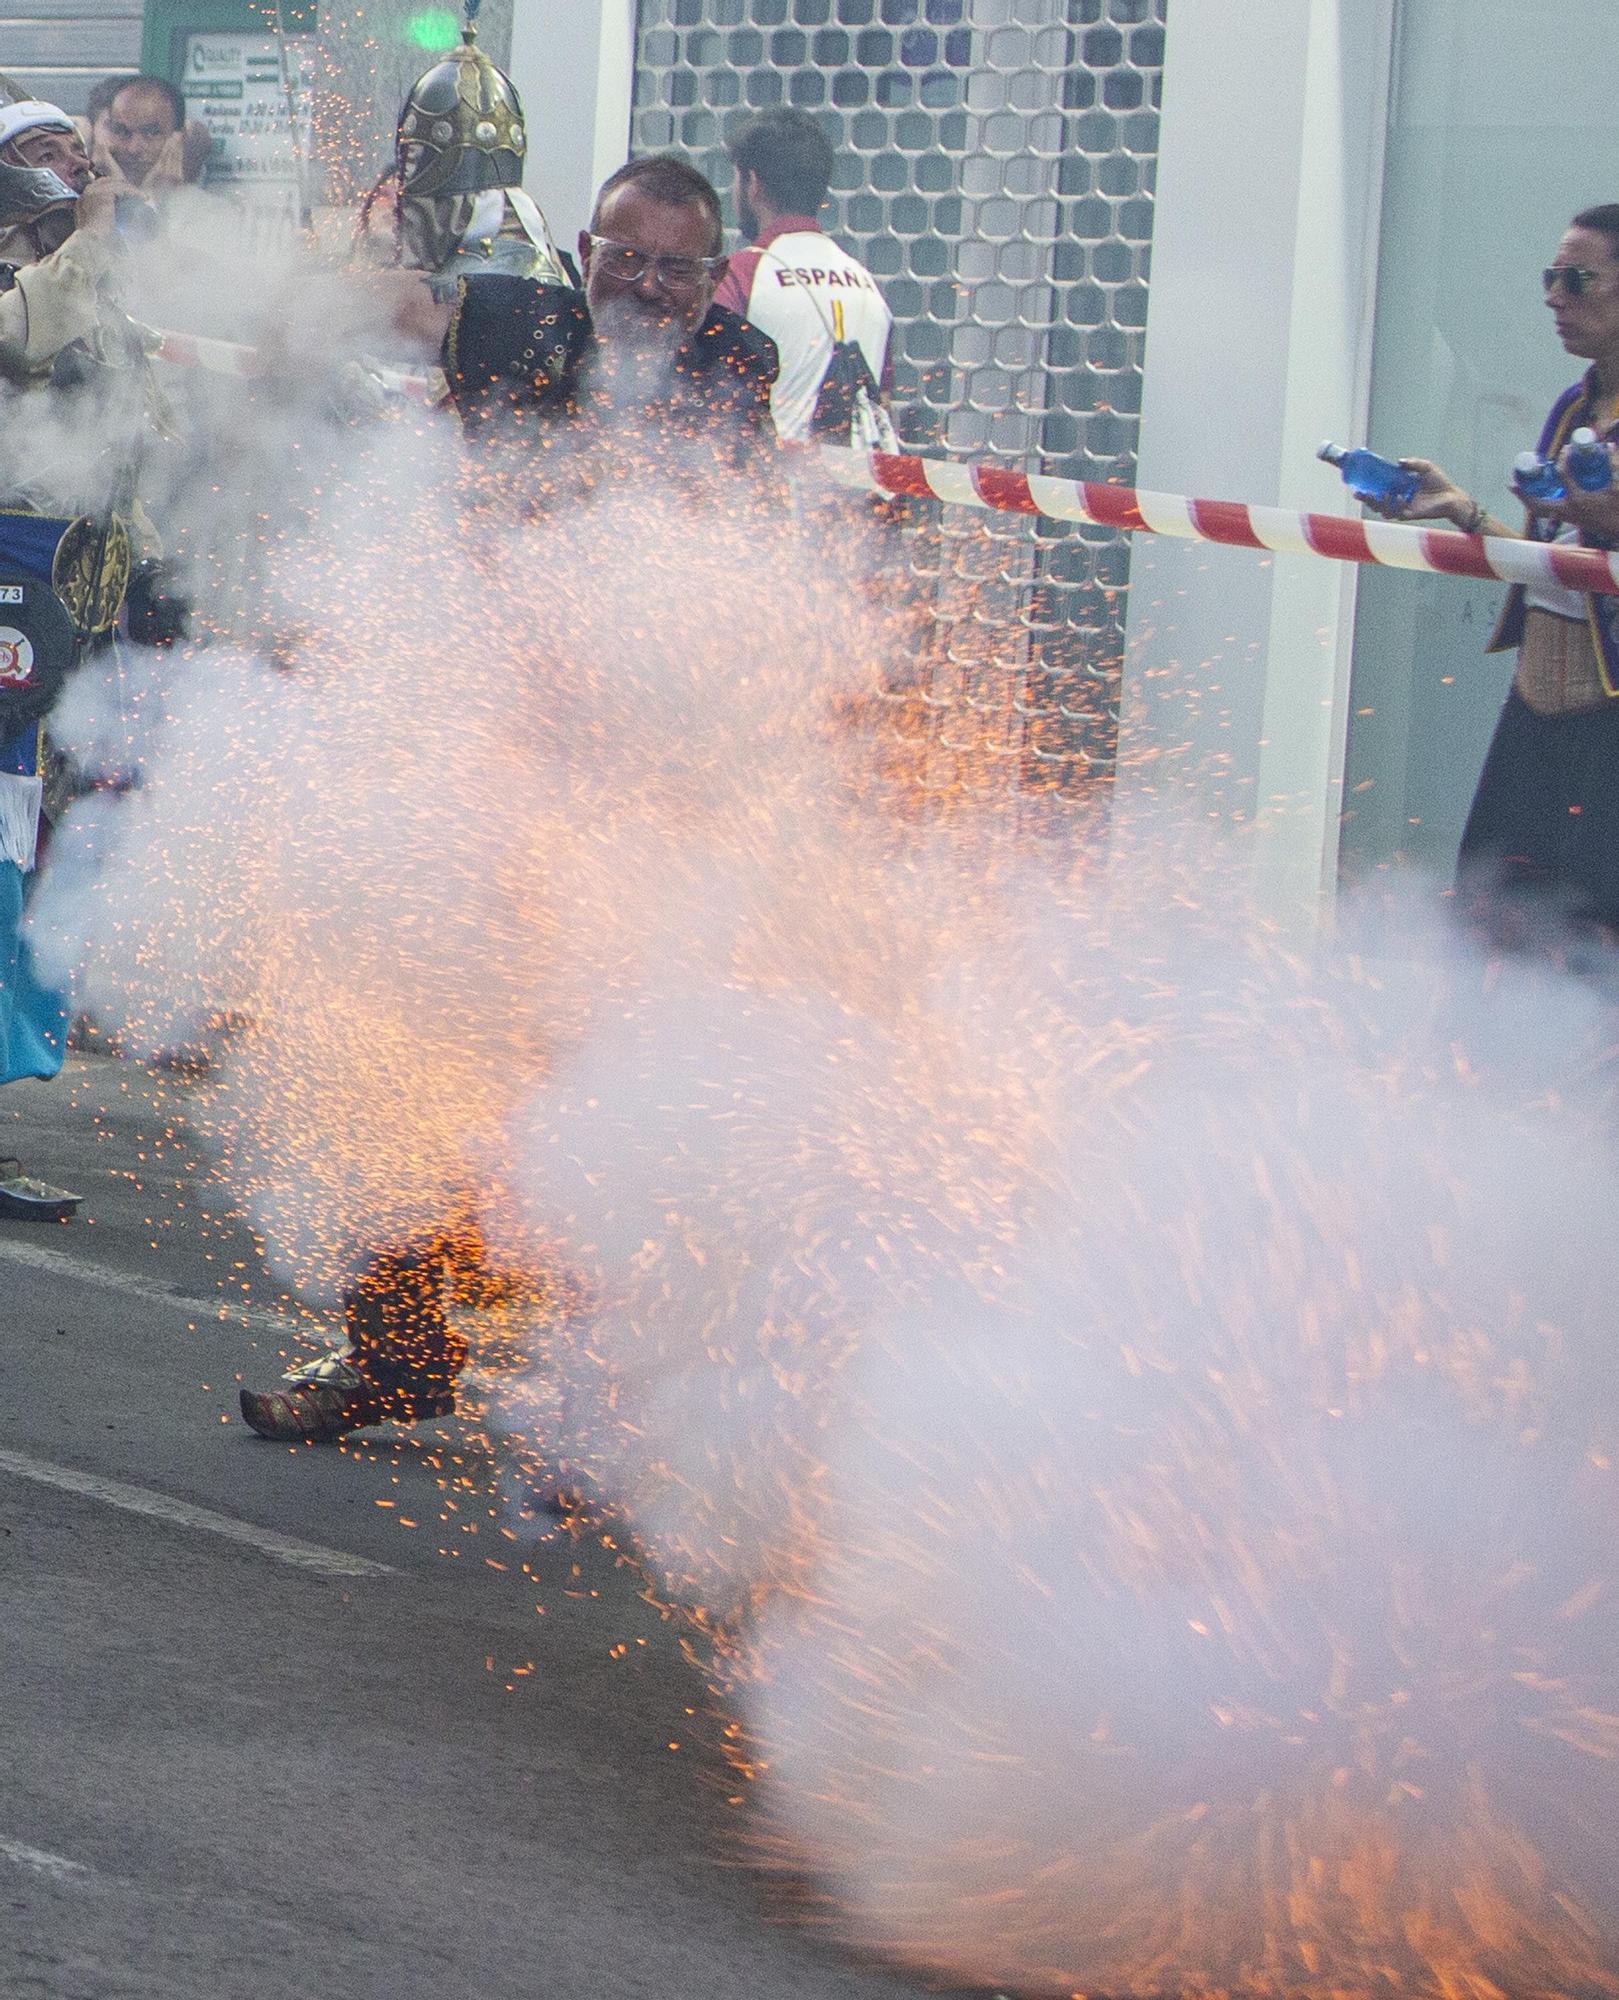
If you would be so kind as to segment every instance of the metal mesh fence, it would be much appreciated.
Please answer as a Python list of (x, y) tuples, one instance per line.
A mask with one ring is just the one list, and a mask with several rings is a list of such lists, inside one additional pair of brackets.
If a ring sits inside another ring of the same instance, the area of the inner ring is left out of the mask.
[[(821, 117), (837, 149), (838, 170), (824, 222), (879, 278), (894, 316), (901, 428), (916, 449), (1005, 454), (1072, 477), (1128, 481), (1134, 477), (1167, 0), (641, 0), (633, 136), (636, 153), (675, 148), (693, 156), (729, 198), (731, 175), (724, 144), (754, 111), (786, 102)], [(934, 623), (925, 700), (941, 744), (993, 741), (1020, 782), (1068, 784), (1112, 767), (1129, 545), (1114, 531), (946, 513), (948, 518), (915, 537), (910, 560)]]

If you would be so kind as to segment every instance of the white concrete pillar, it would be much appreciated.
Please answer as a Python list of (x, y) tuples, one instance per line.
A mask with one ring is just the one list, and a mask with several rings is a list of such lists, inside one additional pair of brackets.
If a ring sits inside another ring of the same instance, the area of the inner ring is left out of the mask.
[(628, 158), (635, 63), (636, 0), (514, 0), (509, 71), (525, 106), (530, 142), (525, 187), (546, 213), (558, 243), (572, 251), (579, 230), (587, 228), (596, 187)]
[[(1353, 512), (1339, 483), (1313, 456), (1323, 437), (1359, 443), (1367, 422), (1394, 0), (1176, 0), (1169, 21), (1138, 478), (1144, 489)], [(1276, 912), (1312, 918), (1329, 895), (1335, 873), (1356, 574), (1312, 557), (1281, 557), (1138, 537), (1133, 556), (1121, 721), (1120, 863), (1129, 866), (1136, 841), (1151, 843), (1162, 805), (1171, 824), (1193, 813), (1248, 840), (1258, 881)]]

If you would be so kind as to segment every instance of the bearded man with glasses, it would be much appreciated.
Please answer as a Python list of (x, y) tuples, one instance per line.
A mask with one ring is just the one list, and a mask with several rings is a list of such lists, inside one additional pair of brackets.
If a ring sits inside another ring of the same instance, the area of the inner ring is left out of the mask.
[[(1544, 933), (1557, 941), (1568, 928), (1619, 943), (1619, 597), (1581, 594), (1551, 583), (1512, 587), (1488, 650), (1517, 650), (1514, 678), (1481, 775), (1461, 842), (1456, 883), (1468, 909), (1498, 943), (1528, 943)], [(1582, 378), (1557, 398), (1540, 436), (1539, 454), (1562, 465), (1572, 434), (1586, 426), (1612, 450), (1619, 439), (1619, 202), (1590, 208), (1575, 217), (1541, 279), (1545, 301), (1564, 349), (1590, 364)], [(1527, 503), (1528, 540), (1619, 549), (1619, 483), (1597, 493), (1583, 491), (1566, 476), (1564, 501)], [(1406, 509), (1377, 508), (1394, 519), (1447, 521), (1467, 533), (1511, 538), (1520, 532), (1497, 521), (1429, 460), (1401, 461), (1420, 475), (1419, 491)]]
[(446, 337), (450, 379), (461, 409), (474, 422), (534, 402), (597, 425), (607, 456), (717, 464), (722, 472), (748, 471), (774, 455), (768, 410), (779, 359), (770, 337), (713, 301), (727, 268), (719, 196), (705, 176), (677, 155), (661, 154), (630, 162), (610, 177), (598, 194), (590, 228), (577, 239), (589, 333), (579, 343), (575, 368), (555, 381), (534, 377), (530, 365), (555, 305), (536, 292), (506, 300), (495, 293), (463, 294)]
[[(727, 269), (719, 195), (704, 175), (676, 154), (635, 159), (606, 180), (598, 195), (590, 227), (578, 236), (582, 289), (492, 273), (458, 285), (453, 299), (436, 300), (412, 273), (378, 273), (372, 286), (391, 287), (394, 327), (438, 360), (470, 439), (482, 444), (561, 445), (574, 459), (594, 459), (590, 479), (666, 469), (681, 476), (756, 474), (775, 460), (769, 398), (780, 366), (774, 341), (735, 312), (714, 304), (716, 290)], [(547, 463), (538, 482), (551, 506), (559, 499), (555, 464)], [(502, 476), (514, 470), (510, 454), (502, 454)]]

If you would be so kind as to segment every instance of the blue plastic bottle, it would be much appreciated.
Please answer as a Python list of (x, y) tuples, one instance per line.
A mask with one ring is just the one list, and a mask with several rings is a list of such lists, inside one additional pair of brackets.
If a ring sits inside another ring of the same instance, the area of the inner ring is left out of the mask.
[(1415, 472), (1364, 448), (1346, 450), (1328, 440), (1319, 448), (1317, 456), (1338, 469), (1346, 485), (1357, 499), (1404, 508), (1414, 500), (1420, 485), (1420, 476)]
[(1527, 451), (1518, 456), (1514, 463), (1513, 484), (1516, 491), (1526, 500), (1541, 502), (1560, 502), (1567, 498), (1567, 489), (1562, 476), (1555, 464), (1539, 457), (1536, 453)]
[(1593, 430), (1581, 427), (1572, 434), (1566, 461), (1568, 477), (1580, 491), (1595, 493), (1606, 490), (1612, 483), (1612, 467), (1608, 452)]

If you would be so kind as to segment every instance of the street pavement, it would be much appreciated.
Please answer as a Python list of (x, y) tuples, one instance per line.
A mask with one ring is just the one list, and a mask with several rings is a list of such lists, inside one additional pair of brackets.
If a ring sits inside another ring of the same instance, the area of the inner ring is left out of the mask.
[[(0, 1993), (7, 2000), (282, 2000), (282, 1996), (700, 2000), (873, 2000), (922, 1990), (899, 1972), (846, 1959), (740, 1860), (751, 1814), (723, 1765), (703, 1681), (600, 1535), (568, 1536), (518, 1512), (479, 1438), (454, 1420), (339, 1451), (281, 1448), (251, 1437), (235, 1412), (238, 1381), (272, 1380), (288, 1342), (285, 1301), (208, 1175), (186, 1121), (200, 1087), (99, 1056), (73, 1058), (61, 1080), (0, 1092), (0, 1154), (87, 1198), (67, 1227), (0, 1220)], [(440, 1476), (460, 1456), (462, 1517), (445, 1524)]]

